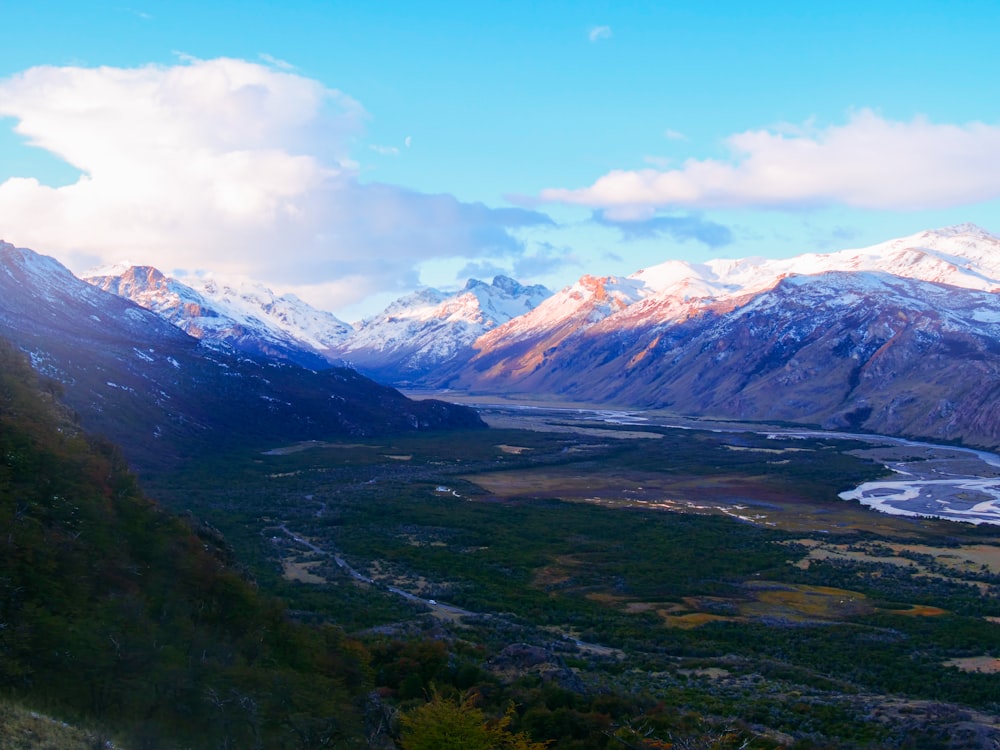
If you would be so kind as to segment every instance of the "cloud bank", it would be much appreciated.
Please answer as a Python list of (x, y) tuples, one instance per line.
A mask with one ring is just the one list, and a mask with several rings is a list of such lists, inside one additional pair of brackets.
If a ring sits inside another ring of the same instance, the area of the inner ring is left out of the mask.
[(167, 272), (204, 269), (259, 278), (276, 285), (312, 287), (328, 309), (347, 306), (374, 292), (403, 289), (416, 282), (418, 265), (427, 259), (455, 256), (473, 258), (524, 251), (510, 230), (552, 222), (546, 215), (521, 208), (496, 209), (443, 195), (428, 195), (390, 185), (362, 183), (349, 153), (364, 130), (367, 112), (350, 96), (283, 69), (234, 59), (217, 59), (131, 69), (110, 68), (36, 67), (0, 82), (0, 116), (16, 119), (15, 130), (31, 144), (57, 155), (81, 172), (74, 184), (53, 188), (32, 177), (13, 177), (0, 184), (0, 238), (58, 257), (75, 269), (127, 259), (157, 266)]
[(587, 187), (579, 189), (554, 188), (541, 191), (540, 200), (600, 208), (608, 220), (649, 220), (659, 210), (756, 208), (791, 209), (837, 205), (876, 210), (925, 210), (972, 204), (1000, 197), (1000, 127), (981, 123), (962, 125), (934, 124), (921, 117), (908, 122), (888, 121), (867, 109), (854, 114), (846, 124), (823, 129), (797, 128), (749, 131), (729, 136), (725, 144), (732, 156), (728, 159), (689, 160), (677, 169), (614, 170)]

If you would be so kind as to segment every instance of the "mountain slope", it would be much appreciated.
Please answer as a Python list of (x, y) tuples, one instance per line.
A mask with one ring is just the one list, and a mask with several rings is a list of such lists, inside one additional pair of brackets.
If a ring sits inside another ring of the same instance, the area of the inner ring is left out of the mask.
[(511, 363), (485, 352), (472, 362), (470, 387), (495, 392), (553, 393), (580, 399), (668, 409), (683, 414), (758, 421), (777, 420), (969, 442), (989, 446), (1000, 445), (1000, 298), (996, 295), (878, 274), (831, 273), (782, 279), (774, 288), (738, 304), (705, 308), (685, 319), (609, 331), (595, 329), (549, 354), (544, 367), (522, 375), (520, 358)]
[(251, 354), (286, 360), (315, 369), (330, 367), (324, 354), (351, 334), (352, 328), (329, 313), (318, 311), (292, 295), (278, 296), (262, 285), (248, 282), (224, 283), (212, 278), (193, 277), (188, 285), (149, 266), (131, 266), (85, 276), (84, 280), (104, 290), (130, 300), (162, 317), (198, 339), (223, 345)]
[(236, 443), (317, 439), (340, 435), (375, 435), (409, 430), (483, 426), (473, 411), (436, 401), (413, 401), (350, 370), (336, 368), (314, 372), (289, 363), (253, 358), (225, 348), (205, 346), (153, 313), (79, 280), (54, 260), (4, 243), (0, 248), (0, 333), (30, 355), (35, 368), (65, 385), (67, 403), (78, 412), (84, 426), (121, 444), (131, 460), (145, 467), (165, 467), (205, 449)]
[[(584, 276), (575, 284), (551, 296), (531, 311), (488, 332), (474, 342), (473, 348), (481, 352), (472, 359), (471, 368), (484, 374), (476, 380), (477, 384), (490, 383), (509, 366), (512, 380), (517, 380), (546, 368), (549, 358), (567, 343), (583, 337), (590, 328), (632, 304), (643, 296), (641, 286), (621, 278)], [(434, 373), (432, 380), (435, 384), (461, 387), (469, 381), (470, 366), (453, 377)], [(501, 369), (494, 371), (489, 368), (492, 361)], [(489, 356), (496, 351), (499, 357)]]
[[(367, 685), (358, 649), (332, 630), (311, 630), (287, 620), (282, 605), (263, 597), (240, 573), (217, 531), (169, 515), (142, 495), (114, 446), (86, 436), (58, 400), (58, 385), (40, 380), (23, 354), (0, 339), (0, 524), (4, 531), (0, 544), (0, 692), (115, 731), (134, 747), (285, 747), (286, 717), (295, 715), (319, 735), (332, 729), (360, 743), (360, 721), (353, 704)], [(106, 745), (94, 737), (92, 747)]]

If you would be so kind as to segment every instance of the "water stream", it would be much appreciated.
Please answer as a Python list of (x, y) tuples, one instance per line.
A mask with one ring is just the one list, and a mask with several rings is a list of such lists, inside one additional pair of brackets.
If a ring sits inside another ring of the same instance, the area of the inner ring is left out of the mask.
[(481, 404), (486, 408), (537, 416), (551, 414), (564, 421), (575, 420), (634, 427), (639, 430), (644, 426), (690, 430), (695, 429), (723, 433), (753, 433), (777, 439), (822, 438), (859, 441), (859, 452), (892, 470), (893, 477), (864, 483), (839, 495), (844, 501), (855, 501), (885, 514), (930, 517), (976, 524), (1000, 524), (1000, 455), (976, 449), (930, 443), (886, 436), (817, 430), (774, 428), (730, 422), (711, 422), (696, 420), (682, 420), (655, 412), (578, 408), (532, 407), (491, 404)]

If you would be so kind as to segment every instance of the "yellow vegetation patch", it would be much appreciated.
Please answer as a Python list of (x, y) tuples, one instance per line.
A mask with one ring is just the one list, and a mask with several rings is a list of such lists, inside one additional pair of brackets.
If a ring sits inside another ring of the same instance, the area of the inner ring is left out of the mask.
[(529, 447), (507, 445), (505, 444), (495, 446), (503, 453), (515, 455), (520, 455), (533, 449)]
[(617, 596), (603, 592), (590, 592), (585, 595), (586, 599), (603, 604), (610, 605), (620, 605), (624, 602), (624, 597)]
[(956, 658), (944, 662), (944, 666), (951, 666), (967, 672), (991, 673), (990, 674), (1000, 673), (1000, 659), (989, 656), (979, 656), (975, 657)]
[(670, 627), (674, 627), (682, 629), (693, 629), (704, 625), (710, 622), (723, 621), (735, 621), (737, 618), (700, 612), (681, 615), (664, 614), (661, 610), (660, 614), (663, 618), (666, 625)]
[[(984, 593), (992, 591), (990, 584), (980, 581), (970, 581), (961, 574), (988, 571), (995, 574), (1000, 572), (1000, 548), (986, 544), (965, 545), (957, 547), (945, 547), (884, 541), (852, 544), (831, 544), (813, 539), (798, 539), (791, 542), (808, 548), (807, 556), (795, 562), (796, 567), (807, 570), (814, 561), (827, 560), (847, 560), (880, 565), (890, 565), (907, 568), (929, 578), (972, 583)], [(934, 565), (930, 568), (919, 560), (906, 557), (907, 553), (933, 558)]]
[(954, 547), (938, 547), (918, 545), (889, 544), (895, 551), (907, 550), (921, 554), (933, 555), (937, 563), (961, 570), (975, 570), (985, 566), (992, 574), (1000, 573), (1000, 547), (983, 544)]
[(920, 617), (933, 616), (938, 616), (947, 614), (946, 610), (936, 607), (928, 605), (914, 605), (905, 610), (895, 610), (879, 609), (880, 612), (910, 616)]
[(533, 576), (532, 586), (544, 589), (567, 582), (572, 578), (573, 574), (572, 570), (580, 565), (579, 561), (571, 556), (558, 556), (554, 564), (536, 570)]
[(313, 568), (319, 565), (321, 561), (297, 562), (286, 560), (282, 562), (283, 572), (283, 576), (286, 580), (312, 584), (321, 584), (328, 583), (326, 579), (311, 572)]
[(814, 619), (835, 620), (872, 613), (874, 608), (864, 595), (858, 592), (831, 587), (756, 581), (748, 585), (753, 600), (739, 603), (740, 613), (746, 617), (761, 618), (774, 618), (796, 621)]
[[(813, 539), (798, 539), (792, 542), (809, 548), (809, 555), (798, 563), (799, 567), (807, 567), (810, 560), (839, 559), (888, 564), (925, 569), (916, 560), (903, 556), (907, 553), (931, 556), (936, 563), (961, 571), (975, 570), (985, 567), (990, 573), (1000, 573), (1000, 547), (984, 544), (949, 547), (893, 542), (857, 543), (852, 545), (829, 544)], [(876, 546), (890, 550), (895, 554), (876, 553)]]

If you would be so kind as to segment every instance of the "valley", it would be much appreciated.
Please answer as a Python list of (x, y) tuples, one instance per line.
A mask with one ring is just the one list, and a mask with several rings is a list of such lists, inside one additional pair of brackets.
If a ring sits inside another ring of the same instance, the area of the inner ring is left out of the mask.
[[(656, 438), (662, 435), (649, 429), (704, 430), (717, 433), (754, 434), (773, 441), (767, 448), (728, 444), (727, 450), (757, 452), (763, 466), (776, 466), (790, 460), (787, 455), (809, 450), (797, 447), (795, 440), (823, 438), (858, 442), (857, 456), (884, 466), (887, 475), (839, 493), (840, 497), (889, 514), (937, 518), (970, 523), (1000, 524), (1000, 455), (959, 446), (939, 445), (893, 437), (831, 431), (792, 429), (779, 425), (746, 424), (680, 417), (659, 411), (616, 410), (589, 405), (543, 407), (536, 404), (480, 403), (470, 398), (457, 400), (474, 406), (492, 427), (518, 425), (540, 431), (567, 431), (621, 438)], [(573, 478), (563, 477), (557, 479), (561, 497), (617, 505), (632, 501), (669, 507), (686, 502), (690, 508), (706, 508), (695, 504), (699, 497), (725, 497), (723, 486), (711, 487), (700, 477), (695, 486), (684, 488), (674, 478), (663, 488), (655, 478), (628, 487), (626, 478), (611, 478), (609, 490), (619, 496), (617, 500), (592, 494), (593, 478), (585, 479), (584, 497), (572, 491)], [(782, 497), (757, 500), (748, 496), (741, 498), (751, 506), (782, 508)], [(480, 483), (500, 482), (507, 493), (520, 491), (507, 477), (478, 477)], [(790, 522), (757, 513), (752, 520), (772, 525)], [(744, 508), (735, 500), (714, 508), (729, 514)], [(522, 483), (533, 487), (539, 478), (521, 477)], [(800, 502), (793, 505), (797, 514), (804, 511)], [(743, 481), (735, 493), (748, 491)], [(613, 431), (595, 425), (601, 423), (614, 427)], [(670, 494), (687, 500), (671, 499)], [(681, 495), (670, 490), (684, 490)]]
[[(398, 301), (357, 329), (258, 285), (187, 288), (146, 266), (100, 282), (149, 309), (79, 280), (53, 259), (1, 244), (0, 308), (9, 386), (0, 396), (5, 442), (0, 482), (15, 482), (3, 498), (13, 553), (0, 578), (0, 657), (8, 665), (5, 697), (34, 701), (24, 707), (119, 732), (135, 747), (398, 747), (406, 717), (443, 707), (490, 722), (521, 750), (604, 750), (608, 748), (989, 748), (1000, 740), (995, 667), (1000, 656), (1000, 470), (997, 407), (996, 237), (968, 225), (931, 231), (864, 250), (732, 266), (671, 263), (624, 278), (586, 276), (557, 294), (498, 276), (491, 285), (471, 280), (457, 296), (429, 290)], [(408, 396), (360, 373), (411, 388)]]
[(296, 620), (337, 623), (370, 650), (377, 689), (402, 709), (431, 690), (476, 690), (489, 707), (515, 701), (515, 727), (556, 748), (614, 747), (632, 726), (662, 727), (660, 739), (705, 736), (729, 727), (746, 747), (976, 747), (997, 735), (1000, 710), (989, 666), (1000, 653), (1000, 527), (880, 513), (838, 495), (887, 476), (886, 463), (968, 469), (977, 458), (945, 446), (888, 445), (874, 436), (813, 435), (777, 426), (692, 423), (668, 426), (663, 415), (543, 407), (481, 406), (489, 431), (413, 434), (384, 439), (300, 443), (207, 458), (149, 489), (174, 511), (191, 511), (221, 530), (264, 590), (283, 597)]

